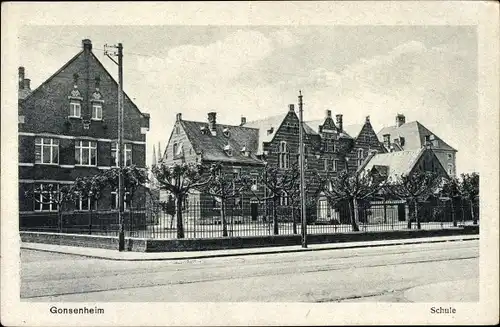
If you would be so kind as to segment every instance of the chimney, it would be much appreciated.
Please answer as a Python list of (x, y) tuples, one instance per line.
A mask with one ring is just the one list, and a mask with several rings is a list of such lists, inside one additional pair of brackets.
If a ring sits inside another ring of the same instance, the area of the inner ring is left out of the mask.
[(404, 114), (399, 114), (399, 112), (396, 116), (396, 127), (400, 127), (401, 125), (405, 124), (405, 118)]
[(370, 123), (370, 116), (366, 116), (365, 121), (365, 123)]
[(212, 135), (216, 135), (216, 112), (209, 112), (208, 115), (209, 128), (212, 134)]
[(289, 110), (290, 112), (294, 112), (294, 104), (289, 104)]
[(182, 113), (177, 113), (176, 116), (176, 121), (181, 121), (182, 119)]
[(439, 142), (437, 138), (436, 139), (435, 135), (431, 135), (430, 137), (430, 141), (433, 147), (437, 148), (439, 146)]
[(20, 90), (24, 88), (25, 70), (25, 68), (24, 67), (20, 67), (18, 68), (19, 84), (19, 88)]
[(327, 118), (331, 118), (331, 110), (326, 110), (326, 116)]
[(84, 50), (84, 52), (89, 53), (87, 52), (91, 52), (92, 48), (92, 44), (90, 39), (85, 39), (83, 40), (82, 41), (82, 46)]
[(242, 126), (246, 124), (246, 117), (242, 116), (241, 119), (240, 127), (241, 126)]
[(390, 134), (384, 134), (383, 137), (383, 142), (384, 146), (388, 149), (390, 149)]
[(342, 131), (343, 131), (343, 117), (342, 119), (343, 115), (341, 114), (337, 114), (336, 117), (336, 124), (339, 130)]
[(426, 147), (430, 147), (431, 145), (430, 135), (425, 135), (425, 141), (424, 146)]
[(24, 89), (29, 91), (31, 90), (30, 87), (30, 79), (26, 79), (26, 77), (23, 81), (23, 87)]

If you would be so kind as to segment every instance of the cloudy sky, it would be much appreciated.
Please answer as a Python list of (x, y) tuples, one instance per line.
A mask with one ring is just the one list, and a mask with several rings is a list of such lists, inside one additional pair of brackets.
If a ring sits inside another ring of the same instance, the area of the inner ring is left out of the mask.
[(297, 103), (298, 90), (302, 90), (304, 97), (304, 115), (307, 120), (323, 118), (326, 109), (344, 114), (344, 124), (362, 123), (368, 114), (376, 131), (393, 124), (397, 113), (405, 113), (407, 122), (417, 120), (458, 150), (458, 173), (479, 170), (478, 137), (477, 55), (477, 37), (475, 28), (466, 26), (200, 26), (148, 26), (42, 27), (38, 26), (21, 28), (19, 35), (19, 65), (24, 66), (34, 89), (79, 51), (82, 39), (88, 38), (92, 40), (94, 52), (115, 78), (117, 67), (103, 55), (103, 44), (124, 43), (124, 89), (140, 109), (151, 114), (151, 129), (148, 135), (148, 166), (151, 162), (152, 146), (161, 142), (162, 149), (167, 142), (177, 112), (182, 112), (184, 119), (205, 120), (207, 112), (216, 110), (219, 123), (238, 124), (241, 116), (254, 120), (286, 111), (288, 103)]

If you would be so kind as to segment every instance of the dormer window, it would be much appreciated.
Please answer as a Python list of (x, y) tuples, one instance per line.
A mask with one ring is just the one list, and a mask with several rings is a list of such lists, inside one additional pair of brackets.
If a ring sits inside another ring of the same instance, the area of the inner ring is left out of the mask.
[(250, 152), (249, 151), (246, 146), (243, 146), (241, 150), (241, 152), (244, 156), (248, 157)]
[(201, 126), (200, 128), (201, 134), (205, 135), (205, 133), (206, 135), (208, 131), (208, 127), (206, 126)]
[(229, 144), (225, 146), (224, 149), (225, 153), (229, 156), (230, 156), (234, 155), (232, 153), (232, 149), (230, 145)]
[(229, 137), (230, 136), (230, 132), (228, 128), (226, 126), (223, 130), (223, 134), (225, 137)]

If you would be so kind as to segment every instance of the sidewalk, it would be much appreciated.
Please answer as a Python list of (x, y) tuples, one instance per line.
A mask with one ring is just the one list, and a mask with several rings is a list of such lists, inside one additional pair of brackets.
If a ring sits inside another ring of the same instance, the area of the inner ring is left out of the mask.
[(21, 248), (42, 251), (82, 256), (109, 260), (132, 261), (165, 260), (180, 260), (235, 256), (301, 252), (308, 251), (315, 251), (384, 246), (404, 245), (409, 244), (433, 243), (475, 240), (479, 240), (479, 235), (460, 235), (456, 236), (450, 236), (395, 240), (339, 243), (317, 244), (308, 245), (308, 249), (295, 246), (267, 247), (201, 251), (169, 252), (148, 253), (142, 252), (120, 252), (116, 250), (101, 249), (97, 248), (67, 246), (37, 243), (21, 243)]

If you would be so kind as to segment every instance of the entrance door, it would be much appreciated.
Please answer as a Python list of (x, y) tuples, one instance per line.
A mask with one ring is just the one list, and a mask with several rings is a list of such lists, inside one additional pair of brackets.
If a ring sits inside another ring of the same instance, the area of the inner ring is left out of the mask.
[(258, 216), (258, 203), (256, 202), (252, 202), (250, 203), (251, 207), (251, 219), (252, 221), (256, 221)]
[(398, 204), (398, 221), (406, 221), (405, 206), (405, 204)]

